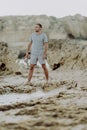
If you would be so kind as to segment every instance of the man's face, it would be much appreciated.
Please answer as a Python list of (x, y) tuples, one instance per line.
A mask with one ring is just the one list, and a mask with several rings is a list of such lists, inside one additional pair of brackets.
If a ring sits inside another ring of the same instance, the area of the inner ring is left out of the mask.
[(38, 26), (40, 25), (35, 25), (35, 32), (38, 32), (42, 29)]

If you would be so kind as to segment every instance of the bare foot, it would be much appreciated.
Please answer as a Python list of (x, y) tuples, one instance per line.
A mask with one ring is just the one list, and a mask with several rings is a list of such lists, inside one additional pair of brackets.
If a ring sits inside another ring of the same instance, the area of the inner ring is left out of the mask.
[(49, 84), (49, 80), (46, 80), (46, 84)]
[(27, 86), (26, 85), (32, 86), (33, 84), (29, 81), (28, 81), (23, 85)]
[(43, 84), (47, 86), (49, 85), (49, 81), (47, 81)]

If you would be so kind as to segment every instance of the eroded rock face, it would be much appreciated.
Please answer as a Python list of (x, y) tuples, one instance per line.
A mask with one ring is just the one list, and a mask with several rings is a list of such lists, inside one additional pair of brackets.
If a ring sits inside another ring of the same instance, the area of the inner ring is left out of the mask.
[(44, 32), (46, 32), (50, 40), (51, 39), (65, 39), (66, 37), (75, 38), (83, 39), (87, 39), (87, 18), (80, 15), (70, 16), (69, 16), (62, 18), (59, 19), (55, 17), (51, 16), (50, 17), (45, 15), (40, 15), (36, 16), (32, 15), (34, 16), (14, 16), (0, 17), (0, 40), (10, 42), (23, 42), (28, 41), (29, 36), (34, 30), (34, 26), (36, 23), (40, 23), (44, 26), (43, 27)]
[(6, 66), (5, 63), (1, 63), (0, 66), (0, 71), (5, 71), (6, 70)]
[(51, 40), (49, 44), (49, 48), (48, 57), (49, 62), (52, 67), (53, 70), (58, 69), (86, 69), (87, 67), (87, 47), (86, 43), (87, 45), (86, 41), (73, 40), (69, 40), (67, 39), (65, 40)]
[(7, 56), (9, 52), (8, 51), (8, 47), (7, 43), (3, 42), (0, 42), (0, 71), (5, 71), (6, 69)]
[(2, 74), (6, 72), (7, 70), (9, 74), (10, 73), (17, 71), (16, 70), (18, 71), (18, 67), (16, 63), (15, 65), (15, 61), (17, 57), (16, 51), (14, 49), (14, 51), (9, 48), (7, 43), (3, 42), (0, 42), (0, 74)]

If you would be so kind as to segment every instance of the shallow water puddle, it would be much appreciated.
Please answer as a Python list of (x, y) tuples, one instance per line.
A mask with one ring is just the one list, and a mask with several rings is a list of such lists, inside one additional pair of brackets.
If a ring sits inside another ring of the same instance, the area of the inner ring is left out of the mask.
[(23, 101), (27, 102), (25, 101), (35, 100), (41, 98), (47, 98), (53, 96), (57, 94), (59, 94), (59, 92), (63, 92), (67, 89), (63, 88), (58, 88), (60, 89), (56, 89), (52, 90), (49, 92), (44, 93), (42, 90), (38, 90), (38, 91), (31, 94), (18, 94), (14, 93), (12, 94), (8, 94), (0, 95), (0, 105), (7, 105), (12, 104), (18, 102), (16, 103), (21, 102), (25, 102)]

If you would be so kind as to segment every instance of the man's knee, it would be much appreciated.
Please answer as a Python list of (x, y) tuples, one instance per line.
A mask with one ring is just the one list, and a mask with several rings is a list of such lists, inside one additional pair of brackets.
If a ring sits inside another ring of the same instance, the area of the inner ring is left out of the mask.
[(45, 71), (47, 69), (45, 64), (42, 64), (42, 67)]
[(33, 70), (35, 66), (36, 65), (30, 65), (30, 70)]

